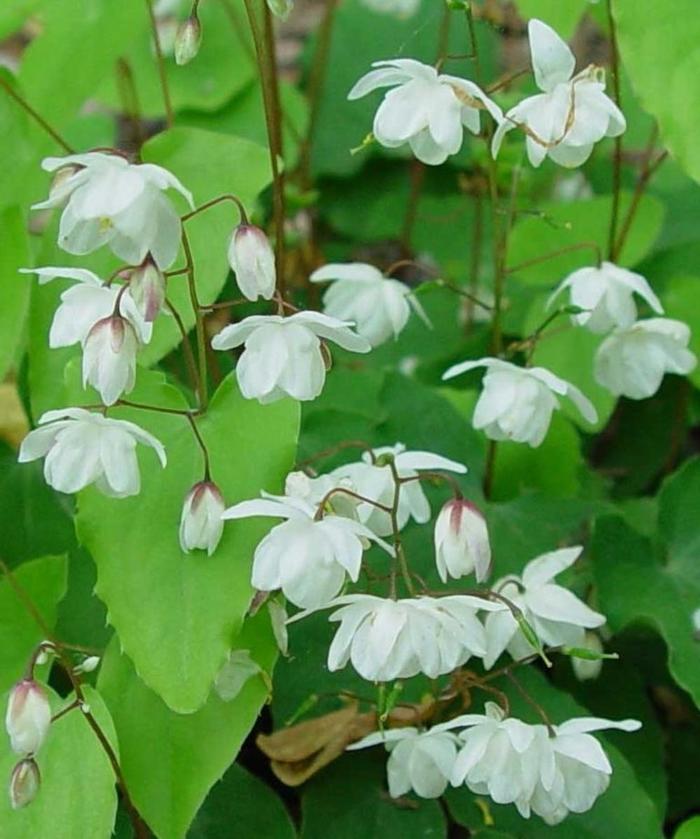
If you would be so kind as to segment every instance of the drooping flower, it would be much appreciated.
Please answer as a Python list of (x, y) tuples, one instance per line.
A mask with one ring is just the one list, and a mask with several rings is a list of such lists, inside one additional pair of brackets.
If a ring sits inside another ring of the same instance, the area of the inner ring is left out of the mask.
[(427, 322), (427, 317), (419, 303), (411, 294), (411, 289), (400, 281), (386, 277), (374, 266), (363, 263), (329, 264), (314, 271), (309, 279), (313, 282), (333, 281), (323, 297), (324, 310), (327, 315), (347, 321), (354, 322), (357, 332), (368, 340), (374, 348), (392, 337), (396, 338), (406, 325), (411, 307)]
[(639, 400), (653, 396), (659, 388), (666, 372), (685, 376), (694, 369), (697, 363), (697, 356), (687, 348), (691, 333), (689, 327), (683, 322), (667, 318), (653, 318), (639, 321), (626, 329), (615, 331), (602, 342), (596, 353), (594, 364), (594, 373), (596, 381), (615, 395)]
[(262, 591), (272, 591), (280, 589), (291, 602), (302, 608), (314, 609), (323, 606), (338, 594), (348, 577), (355, 583), (358, 579), (366, 540), (374, 541), (392, 555), (394, 550), (358, 521), (331, 514), (315, 519), (317, 509), (298, 498), (269, 496), (264, 498), (240, 502), (224, 511), (222, 518), (227, 520), (259, 516), (270, 516), (288, 519), (284, 523), (277, 525), (264, 537), (255, 550), (251, 582), (253, 586)]
[(179, 26), (175, 36), (174, 47), (174, 55), (176, 63), (181, 66), (186, 65), (196, 57), (200, 49), (202, 38), (202, 26), (196, 13), (187, 17)]
[[(20, 273), (33, 273), (37, 275), (41, 286), (57, 278), (73, 279), (77, 281), (76, 285), (70, 287), (61, 294), (61, 302), (54, 315), (49, 334), (49, 347), (54, 348), (64, 347), (79, 343), (84, 343), (92, 327), (99, 321), (110, 316), (114, 311), (121, 286), (106, 286), (98, 276), (89, 270), (76, 268), (42, 267), (30, 269), (20, 269)], [(147, 344), (152, 337), (152, 324), (145, 320), (135, 300), (128, 293), (123, 295), (120, 301), (120, 312), (129, 322), (136, 332), (140, 343)]]
[(41, 165), (45, 171), (54, 172), (70, 166), (76, 168), (72, 175), (55, 187), (47, 200), (34, 205), (33, 209), (60, 207), (67, 201), (61, 217), (58, 242), (61, 248), (75, 255), (88, 254), (106, 243), (117, 257), (132, 265), (140, 265), (149, 252), (160, 269), (167, 269), (176, 258), (180, 242), (181, 224), (179, 215), (164, 192), (171, 188), (177, 190), (193, 206), (191, 194), (172, 173), (155, 164), (132, 164), (120, 155), (96, 152), (45, 158)]
[(22, 442), (19, 454), (19, 463), (45, 458), (44, 473), (47, 483), (60, 492), (75, 493), (93, 483), (105, 495), (120, 498), (138, 494), (140, 488), (140, 475), (135, 450), (138, 441), (154, 449), (163, 467), (167, 464), (164, 447), (156, 438), (133, 423), (105, 417), (101, 414), (75, 407), (49, 411), (39, 418), (39, 427), (30, 432)]
[(51, 710), (47, 693), (41, 685), (32, 679), (23, 679), (14, 686), (10, 693), (5, 719), (6, 729), (10, 739), (12, 751), (19, 755), (32, 755), (39, 751), (47, 735), (51, 721)]
[(233, 232), (228, 251), (229, 264), (236, 275), (236, 280), (241, 291), (247, 299), (254, 301), (261, 297), (269, 300), (274, 293), (276, 285), (276, 277), (275, 256), (267, 236), (261, 229), (253, 225), (242, 223)]
[[(403, 528), (411, 517), (418, 523), (426, 523), (430, 517), (430, 506), (418, 479), (421, 470), (442, 470), (465, 474), (468, 467), (449, 459), (426, 451), (406, 451), (404, 444), (398, 443), (393, 446), (377, 448), (363, 454), (362, 461), (341, 466), (329, 473), (335, 481), (348, 479), (359, 495), (388, 507), (392, 506), (396, 490), (393, 467), (398, 477), (404, 481), (400, 486), (397, 514), (397, 522), (399, 529)], [(357, 506), (357, 517), (379, 536), (386, 536), (392, 533), (392, 522), (389, 513), (367, 502), (360, 502)]]
[(450, 732), (430, 730), (421, 731), (413, 727), (404, 727), (372, 733), (348, 747), (348, 751), (384, 744), (390, 755), (387, 764), (387, 777), (390, 796), (396, 798), (413, 791), (422, 798), (437, 798), (443, 794), (448, 785), (457, 755), (458, 738)]
[(443, 583), (447, 582), (448, 577), (458, 578), (475, 572), (478, 583), (483, 582), (489, 575), (491, 563), (491, 551), (487, 526), (483, 516), (475, 505), (461, 498), (453, 498), (444, 505), (435, 523), (434, 539), (437, 569)]
[(503, 137), (511, 128), (520, 127), (525, 131), (528, 157), (532, 166), (539, 166), (546, 157), (565, 167), (575, 167), (584, 163), (590, 155), (596, 142), (605, 137), (617, 137), (627, 128), (625, 118), (613, 101), (604, 93), (605, 83), (603, 70), (592, 65), (574, 76), (575, 57), (567, 45), (551, 27), (536, 19), (531, 19), (528, 28), (531, 57), (536, 83), (542, 93), (525, 99), (507, 112), (494, 134), (492, 150), (494, 157), (498, 154)]
[(358, 99), (379, 88), (394, 87), (385, 96), (375, 115), (373, 133), (380, 145), (391, 148), (408, 143), (416, 157), (424, 163), (438, 166), (449, 156), (457, 153), (462, 145), (464, 127), (476, 135), (480, 129), (480, 110), (487, 110), (498, 123), (503, 118), (500, 108), (473, 82), (450, 75), (439, 74), (435, 68), (412, 59), (396, 59), (373, 62), (374, 69), (359, 79), (348, 95), (349, 100)]
[(256, 398), (263, 404), (274, 402), (286, 396), (302, 401), (314, 400), (320, 393), (325, 381), (326, 368), (321, 346), (321, 339), (333, 341), (346, 350), (360, 353), (369, 352), (370, 346), (366, 340), (352, 331), (349, 324), (314, 311), (303, 311), (286, 318), (279, 316), (251, 316), (236, 324), (229, 325), (213, 338), (212, 347), (217, 350), (229, 350), (245, 343), (245, 349), (237, 364), (237, 376), (242, 395), (246, 398)]
[[(584, 646), (585, 630), (603, 626), (606, 618), (593, 610), (567, 589), (553, 582), (556, 576), (574, 563), (584, 549), (579, 546), (557, 550), (541, 555), (528, 563), (520, 576), (510, 575), (495, 584), (494, 589), (518, 607), (542, 643), (551, 646), (565, 645), (575, 647)], [(506, 648), (514, 659), (522, 658), (532, 652), (532, 647), (520, 630), (518, 623), (509, 608), (504, 605), (486, 617), (487, 654), (484, 658), (485, 667), (490, 668)]]
[[(463, 664), (472, 656), (484, 656), (486, 649), (484, 628), (477, 616), (479, 610), (494, 610), (498, 605), (484, 599), (467, 595), (457, 595), (439, 598), (425, 597), (392, 600), (364, 594), (349, 594), (325, 603), (325, 608), (341, 607), (329, 616), (329, 620), (341, 622), (329, 650), (327, 665), (330, 671), (342, 669), (350, 661), (359, 675), (369, 681), (383, 682), (412, 677), (422, 672), (431, 679), (450, 672)], [(292, 621), (306, 616), (309, 612), (301, 612)]]
[(478, 367), (487, 367), (487, 372), (483, 380), (483, 389), (475, 408), (472, 421), (474, 428), (481, 430), (491, 439), (528, 443), (532, 447), (539, 447), (547, 433), (553, 412), (560, 406), (557, 396), (567, 396), (589, 423), (597, 422), (597, 413), (590, 401), (573, 385), (541, 367), (523, 368), (497, 358), (484, 358), (479, 360), (462, 362), (448, 369), (443, 375), (443, 379), (450, 379)]
[(148, 256), (143, 264), (134, 270), (129, 277), (129, 286), (128, 293), (134, 302), (137, 310), (145, 323), (152, 323), (164, 307), (166, 294), (166, 282), (164, 274)]
[(609, 262), (604, 261), (599, 267), (587, 267), (576, 270), (564, 279), (552, 295), (548, 305), (563, 291), (568, 289), (571, 304), (587, 311), (572, 315), (572, 321), (594, 333), (603, 334), (616, 327), (628, 328), (636, 321), (637, 310), (634, 300), (635, 293), (644, 299), (657, 313), (662, 314), (663, 309), (659, 300), (644, 277)]
[(185, 499), (181, 515), (179, 534), (179, 539), (182, 550), (186, 553), (196, 549), (207, 550), (209, 557), (214, 553), (220, 541), (223, 531), (223, 524), (222, 515), (225, 509), (223, 497), (217, 485), (208, 479), (197, 483), (191, 488)]
[(135, 381), (136, 356), (139, 346), (138, 337), (130, 322), (118, 314), (113, 314), (94, 324), (88, 333), (84, 343), (82, 373), (84, 387), (90, 384), (98, 391), (105, 405), (113, 405), (122, 394), (132, 391)]
[(37, 763), (31, 758), (25, 758), (14, 767), (10, 778), (9, 793), (11, 806), (14, 811), (20, 809), (31, 803), (36, 797), (40, 789), (41, 777)]

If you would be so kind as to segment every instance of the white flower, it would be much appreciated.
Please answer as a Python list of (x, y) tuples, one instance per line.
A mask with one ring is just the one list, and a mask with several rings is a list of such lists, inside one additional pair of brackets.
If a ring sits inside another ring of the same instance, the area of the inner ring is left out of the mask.
[(153, 322), (164, 306), (166, 294), (166, 282), (165, 277), (152, 260), (147, 258), (144, 263), (130, 274), (128, 294), (134, 302), (137, 310), (145, 323)]
[(26, 462), (45, 457), (44, 473), (47, 483), (59, 491), (66, 493), (75, 493), (93, 483), (106, 495), (119, 498), (137, 494), (140, 489), (140, 476), (135, 450), (137, 441), (154, 449), (163, 467), (167, 464), (165, 452), (161, 442), (132, 422), (108, 418), (81, 408), (65, 408), (44, 413), (39, 419), (40, 427), (30, 432), (21, 443), (18, 462)]
[(163, 192), (173, 187), (193, 206), (191, 193), (168, 170), (153, 164), (131, 164), (119, 155), (96, 152), (43, 159), (42, 167), (45, 171), (54, 172), (68, 166), (77, 167), (73, 174), (53, 189), (49, 199), (34, 205), (33, 209), (60, 207), (68, 200), (61, 217), (58, 244), (71, 254), (84, 255), (107, 243), (113, 253), (131, 265), (140, 265), (149, 252), (160, 269), (165, 269), (173, 263), (179, 250), (181, 227), (180, 217)]
[(202, 39), (202, 29), (199, 19), (195, 13), (186, 18), (180, 25), (176, 33), (174, 44), (174, 56), (177, 65), (182, 66), (187, 64), (195, 58), (199, 51)]
[(596, 718), (574, 718), (554, 727), (554, 737), (548, 738), (547, 744), (548, 750), (540, 761), (540, 776), (529, 803), (533, 811), (551, 826), (560, 822), (571, 812), (582, 813), (591, 809), (597, 799), (609, 786), (612, 767), (602, 746), (589, 732), (599, 730), (614, 729), (630, 732), (638, 731), (642, 724), (634, 719), (617, 722)]
[(570, 399), (588, 422), (593, 423), (597, 420), (596, 409), (578, 388), (542, 367), (524, 368), (496, 358), (484, 358), (479, 360), (462, 362), (448, 369), (443, 375), (443, 379), (449, 379), (478, 367), (487, 367), (487, 372), (483, 380), (483, 389), (474, 411), (472, 422), (475, 429), (482, 430), (491, 439), (527, 443), (532, 447), (538, 447), (546, 436), (553, 411), (560, 407), (557, 395), (566, 396)]
[[(541, 555), (528, 563), (520, 576), (510, 575), (494, 585), (494, 589), (518, 607), (543, 644), (554, 647), (564, 645), (576, 647), (584, 646), (585, 629), (597, 628), (605, 624), (605, 617), (590, 608), (571, 592), (552, 581), (556, 576), (574, 563), (584, 549), (578, 546), (558, 550)], [(506, 648), (514, 659), (523, 658), (533, 651), (531, 645), (520, 632), (518, 624), (508, 607), (504, 605), (486, 618), (487, 653), (484, 659), (485, 667), (490, 668)]]
[(373, 540), (392, 555), (394, 551), (360, 522), (331, 514), (315, 519), (316, 508), (297, 498), (269, 496), (265, 498), (245, 501), (228, 508), (222, 515), (222, 519), (236, 519), (254, 516), (274, 516), (288, 520), (274, 527), (257, 546), (254, 557), (251, 582), (255, 588), (265, 591), (281, 590), (290, 601), (299, 607), (313, 609), (324, 605), (339, 593), (346, 580), (346, 574), (354, 583), (358, 579), (366, 540)]
[[(84, 343), (90, 331), (95, 324), (113, 313), (121, 287), (117, 285), (107, 287), (99, 277), (89, 270), (77, 268), (42, 267), (30, 269), (20, 269), (20, 273), (33, 273), (38, 276), (40, 286), (58, 278), (74, 279), (78, 283), (61, 293), (61, 302), (54, 315), (49, 334), (49, 347), (54, 348), (64, 347), (79, 343)], [(145, 321), (136, 303), (130, 294), (124, 294), (120, 301), (120, 312), (134, 328), (141, 343), (145, 344), (150, 341), (152, 334), (152, 324)]]
[(374, 266), (362, 263), (328, 264), (314, 271), (309, 279), (313, 282), (334, 281), (323, 297), (324, 311), (327, 315), (354, 323), (358, 334), (365, 337), (374, 348), (392, 337), (397, 338), (407, 323), (411, 307), (427, 321), (427, 317), (419, 303), (411, 294), (411, 289), (400, 281), (386, 277)]
[[(430, 518), (430, 506), (418, 479), (421, 470), (444, 470), (464, 474), (468, 470), (466, 466), (439, 455), (423, 451), (406, 451), (404, 444), (398, 443), (394, 446), (378, 448), (363, 454), (361, 462), (342, 465), (329, 474), (336, 481), (349, 480), (359, 495), (388, 507), (392, 506), (396, 490), (394, 475), (389, 461), (393, 459), (393, 465), (399, 478), (410, 480), (400, 486), (397, 520), (399, 529), (403, 528), (411, 517), (418, 523), (426, 523)], [(357, 517), (380, 537), (392, 534), (392, 524), (390, 514), (367, 502), (360, 502), (357, 506)]]
[(639, 321), (626, 329), (615, 331), (602, 342), (596, 353), (594, 364), (594, 373), (596, 381), (615, 395), (639, 400), (652, 396), (659, 388), (665, 373), (688, 375), (698, 363), (695, 354), (687, 348), (690, 337), (690, 328), (683, 322), (666, 318), (653, 318)]
[(590, 809), (597, 798), (608, 786), (612, 768), (600, 744), (589, 732), (612, 728), (630, 732), (640, 729), (641, 724), (633, 719), (617, 722), (595, 718), (577, 718), (552, 727), (551, 734), (544, 724), (530, 725), (513, 718), (508, 718), (495, 703), (486, 703), (486, 714), (467, 714), (436, 727), (440, 731), (466, 727), (459, 737), (463, 745), (454, 764), (451, 781), (455, 787), (463, 783), (477, 795), (487, 794), (498, 804), (514, 803), (523, 817), (529, 818), (532, 810), (550, 824), (557, 824), (570, 812), (582, 813)]
[(491, 551), (487, 527), (484, 517), (474, 505), (461, 498), (453, 498), (444, 505), (435, 523), (434, 539), (437, 569), (443, 583), (447, 582), (448, 577), (459, 578), (475, 571), (477, 582), (483, 582), (489, 575), (491, 563)]
[(525, 130), (528, 157), (532, 166), (539, 166), (546, 156), (562, 166), (575, 167), (584, 163), (591, 154), (594, 144), (603, 138), (619, 136), (626, 128), (625, 118), (613, 101), (604, 93), (605, 85), (603, 70), (590, 66), (574, 77), (575, 58), (568, 46), (549, 26), (538, 20), (531, 19), (528, 28), (532, 62), (536, 83), (543, 93), (527, 98), (507, 112), (494, 134), (492, 152), (496, 156), (506, 132), (520, 125)]
[(25, 758), (14, 767), (10, 778), (9, 795), (12, 809), (17, 810), (26, 806), (34, 800), (39, 791), (41, 779), (39, 769), (35, 761), (30, 758)]
[(384, 744), (390, 755), (387, 764), (387, 777), (390, 795), (396, 798), (413, 791), (422, 798), (437, 798), (443, 794), (448, 785), (457, 755), (458, 738), (452, 733), (434, 730), (420, 731), (412, 726), (378, 732), (374, 732), (348, 747), (349, 751)]
[(90, 330), (84, 342), (83, 363), (83, 386), (90, 384), (98, 390), (105, 405), (113, 405), (123, 393), (132, 391), (135, 381), (136, 356), (139, 345), (135, 330), (126, 319), (116, 313), (97, 322)]
[(179, 539), (182, 550), (187, 553), (195, 549), (207, 550), (209, 557), (213, 554), (219, 544), (223, 531), (223, 524), (222, 515), (225, 509), (224, 501), (220, 490), (213, 482), (206, 480), (195, 484), (188, 493), (184, 502), (180, 520)]
[(251, 316), (238, 323), (226, 327), (212, 339), (212, 347), (217, 350), (228, 350), (245, 343), (245, 349), (237, 363), (237, 376), (242, 395), (246, 398), (256, 398), (264, 405), (287, 396), (302, 401), (314, 400), (320, 393), (325, 381), (326, 368), (320, 339), (331, 340), (346, 350), (363, 353), (370, 350), (370, 344), (351, 330), (349, 324), (314, 311), (302, 311), (289, 317), (273, 316)]
[[(384, 682), (413, 677), (420, 672), (434, 679), (461, 666), (472, 656), (484, 656), (486, 649), (484, 628), (477, 616), (478, 610), (494, 610), (500, 606), (484, 599), (467, 595), (457, 595), (439, 598), (425, 597), (392, 600), (364, 594), (349, 594), (325, 604), (327, 608), (342, 607), (330, 615), (329, 620), (341, 622), (329, 650), (327, 665), (330, 671), (342, 669), (350, 661), (359, 675), (369, 681)], [(303, 611), (291, 620), (296, 620), (309, 614)]]
[(572, 316), (572, 320), (576, 325), (584, 326), (591, 332), (603, 334), (615, 327), (626, 328), (636, 322), (637, 310), (633, 297), (635, 293), (642, 297), (657, 313), (662, 314), (663, 309), (659, 300), (644, 277), (605, 261), (598, 267), (587, 267), (576, 270), (563, 280), (550, 298), (548, 305), (565, 289), (569, 289), (571, 304), (587, 310)]
[(375, 115), (373, 133), (380, 145), (392, 148), (408, 143), (416, 157), (424, 163), (434, 165), (442, 164), (449, 155), (457, 154), (462, 144), (464, 126), (476, 135), (480, 129), (480, 109), (486, 109), (499, 122), (502, 118), (502, 112), (474, 82), (448, 75), (439, 75), (435, 68), (412, 59), (395, 59), (373, 62), (374, 69), (359, 79), (348, 95), (349, 100), (357, 99), (380, 87), (394, 87), (385, 96)]
[(285, 496), (301, 499), (316, 509), (323, 502), (326, 511), (349, 518), (357, 519), (357, 507), (359, 502), (352, 493), (357, 493), (350, 479), (331, 475), (322, 475), (315, 477), (310, 477), (301, 471), (295, 471), (288, 474), (285, 483)]
[(269, 300), (274, 293), (276, 285), (276, 273), (274, 252), (265, 233), (258, 227), (247, 224), (240, 224), (233, 232), (228, 251), (229, 264), (236, 275), (236, 280), (241, 291), (247, 299), (254, 301), (261, 297)]
[(420, 5), (420, 0), (361, 0), (367, 8), (378, 13), (393, 14), (400, 18), (406, 19), (412, 17), (417, 12)]
[(10, 693), (6, 714), (5, 724), (13, 752), (19, 755), (28, 755), (35, 754), (43, 744), (51, 724), (51, 710), (48, 697), (43, 687), (32, 679), (23, 679), (14, 686)]
[[(594, 658), (588, 659), (571, 655), (571, 660), (572, 668), (575, 676), (578, 681), (584, 681), (595, 680), (599, 676), (602, 669), (603, 662), (603, 658)], [(599, 654), (603, 654), (603, 646), (600, 637), (597, 633), (586, 631), (580, 648)]]

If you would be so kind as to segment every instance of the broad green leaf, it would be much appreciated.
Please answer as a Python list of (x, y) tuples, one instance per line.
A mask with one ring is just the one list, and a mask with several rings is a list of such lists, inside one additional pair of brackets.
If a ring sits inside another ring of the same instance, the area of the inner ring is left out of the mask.
[(0, 445), (0, 531), (2, 535), (2, 546), (0, 554), (11, 566), (39, 556), (66, 553), (75, 542), (72, 514), (72, 505), (70, 499), (47, 486), (43, 474), (43, 463), (37, 462), (22, 464), (17, 463), (17, 452)]
[(516, 4), (520, 15), (525, 19), (534, 18), (540, 19), (549, 25), (565, 40), (571, 38), (581, 18), (590, 5), (590, 0), (517, 0)]
[(30, 43), (23, 55), (19, 76), (22, 88), (30, 103), (50, 124), (60, 129), (70, 121), (95, 89), (100, 80), (113, 70), (116, 61), (135, 38), (149, 26), (147, 9), (143, 0), (93, 0), (76, 11), (74, 0), (53, 0), (42, 8), (43, 28), (42, 34)]
[[(178, 22), (184, 20), (191, 4), (181, 3), (182, 15), (163, 15), (160, 29), (167, 84), (173, 108), (176, 112), (187, 108), (205, 111), (214, 111), (252, 82), (256, 75), (253, 47), (243, 6), (238, 3), (229, 5), (217, 2), (201, 3), (198, 14), (202, 27), (202, 42), (197, 56), (185, 66), (177, 66), (174, 57), (174, 34)], [(145, 27), (131, 38), (121, 58), (128, 65), (136, 92), (139, 111), (144, 118), (162, 117), (165, 113), (164, 99), (150, 27)], [(118, 67), (105, 81), (98, 93), (98, 98), (111, 107), (123, 106), (123, 94), (124, 80)], [(138, 12), (147, 18), (145, 3), (141, 2)], [(238, 18), (240, 26), (233, 22)]]
[(700, 94), (696, 82), (700, 69), (700, 51), (697, 44), (700, 39), (700, 21), (695, 0), (649, 0), (644, 6), (644, 15), (639, 15), (639, 5), (633, 0), (614, 0), (613, 8), (621, 57), (643, 107), (658, 120), (662, 142), (690, 176), (700, 181), (700, 152), (696, 140), (700, 126)]
[[(174, 173), (193, 194), (197, 206), (226, 193), (234, 193), (248, 209), (269, 180), (270, 161), (265, 148), (247, 140), (194, 128), (176, 128), (158, 135), (143, 147), (144, 160), (163, 166)], [(192, 247), (199, 301), (204, 304), (213, 302), (221, 291), (229, 271), (227, 256), (228, 239), (239, 220), (238, 211), (231, 202), (222, 202), (185, 223)], [(178, 344), (181, 337), (173, 317), (161, 317), (156, 321), (152, 342), (142, 351), (141, 360), (146, 365), (154, 363)], [(185, 275), (171, 278), (167, 295), (179, 311), (188, 330), (195, 324)]]
[(659, 534), (664, 539), (668, 554), (668, 567), (670, 571), (680, 574), (700, 587), (700, 520), (697, 515), (700, 504), (700, 461), (697, 457), (688, 461), (672, 476), (665, 482), (659, 495)]
[(24, 214), (19, 207), (11, 207), (0, 211), (0, 287), (2, 291), (2, 305), (0, 309), (0, 380), (2, 380), (10, 367), (16, 364), (21, 343), (24, 336), (24, 329), (29, 303), (30, 285), (22, 275), (18, 274), (18, 270), (30, 264), (29, 248)]
[[(139, 679), (130, 660), (119, 652), (119, 641), (115, 638), (107, 650), (99, 677), (99, 688), (112, 714), (119, 739), (123, 772), (137, 808), (159, 839), (179, 839), (183, 837), (209, 790), (233, 761), (267, 697), (267, 688), (261, 677), (254, 677), (248, 680), (239, 694), (231, 702), (223, 702), (213, 693), (195, 714), (177, 714)], [(266, 611), (247, 623), (234, 645), (250, 650), (252, 656), (267, 672), (271, 671), (277, 653)]]
[[(599, 196), (591, 199), (566, 203), (546, 203), (537, 208), (541, 212), (534, 216), (525, 216), (514, 226), (509, 242), (508, 266), (514, 267), (533, 259), (582, 243), (598, 244), (604, 258), (606, 253), (611, 210), (611, 197)], [(638, 211), (617, 263), (624, 266), (633, 266), (649, 253), (661, 229), (664, 212), (663, 205), (654, 197), (647, 195), (640, 201)], [(568, 274), (577, 268), (596, 264), (596, 254), (592, 248), (568, 251), (548, 260), (517, 271), (512, 281), (546, 286), (552, 289)], [(622, 192), (619, 217), (623, 219), (632, 195)]]
[(674, 834), (674, 839), (700, 839), (700, 816), (696, 816), (682, 823)]
[[(496, 828), (523, 839), (607, 839), (611, 837), (633, 837), (637, 839), (662, 839), (663, 835), (660, 816), (635, 774), (634, 767), (613, 744), (623, 743), (625, 737), (643, 736), (643, 734), (624, 734), (615, 732), (593, 735), (602, 742), (613, 767), (613, 771), (610, 787), (596, 802), (591, 810), (583, 814), (571, 814), (558, 826), (550, 826), (534, 815), (528, 820), (521, 819), (513, 805), (498, 805), (486, 798), (487, 806)], [(590, 716), (590, 712), (564, 693), (558, 690), (533, 668), (520, 668), (518, 678), (533, 699), (541, 705), (555, 724), (577, 716)], [(483, 810), (475, 804), (475, 796), (465, 788), (450, 789), (445, 796), (452, 816), (462, 825), (475, 828), (484, 825)], [(503, 687), (507, 692), (512, 705), (513, 715), (528, 722), (540, 722), (532, 708), (505, 683)]]
[[(0, 694), (21, 678), (27, 663), (35, 647), (45, 638), (45, 634), (7, 578), (0, 574)], [(42, 617), (49, 629), (53, 630), (56, 621), (57, 607), (66, 592), (67, 572), (66, 556), (50, 556), (23, 564), (12, 573), (17, 584)]]
[(301, 839), (327, 839), (331, 825), (333, 839), (355, 839), (359, 836), (393, 839), (443, 839), (448, 835), (445, 818), (437, 801), (415, 798), (408, 805), (392, 801), (387, 792), (385, 774), (386, 754), (381, 747), (367, 752), (357, 752), (343, 757), (326, 768), (305, 786), (302, 798), (302, 824)]
[[(221, 542), (213, 557), (199, 551), (185, 556), (179, 546), (178, 527), (184, 496), (203, 475), (202, 456), (187, 421), (181, 416), (119, 408), (109, 414), (130, 419), (154, 434), (167, 447), (168, 467), (161, 471), (152, 451), (140, 451), (142, 489), (138, 496), (120, 500), (109, 499), (90, 487), (79, 496), (77, 520), (79, 540), (87, 547), (97, 564), (97, 594), (108, 606), (109, 618), (140, 677), (176, 711), (191, 714), (203, 705), (252, 599), (250, 573), (254, 548), (269, 526), (267, 520), (245, 520), (227, 525)], [(289, 399), (266, 407), (239, 396), (233, 375), (222, 382), (205, 416), (196, 421), (210, 453), (212, 478), (220, 488), (227, 504), (258, 496), (261, 489), (277, 492), (293, 461), (298, 425), (298, 405)], [(179, 409), (185, 408), (180, 394), (164, 382), (161, 374), (142, 372), (132, 398), (137, 402)]]
[(570, 497), (576, 495), (580, 487), (579, 472), (583, 467), (579, 435), (571, 423), (561, 414), (555, 414), (546, 438), (541, 446), (534, 449), (526, 445), (505, 441), (497, 445), (492, 498), (497, 501), (518, 497), (523, 491), (538, 490), (549, 497)]
[[(79, 837), (94, 839), (110, 839), (117, 809), (117, 798), (114, 772), (107, 756), (93, 731), (79, 710), (74, 709), (52, 725), (45, 744), (37, 756), (41, 777), (41, 786), (37, 798), (24, 809), (12, 811), (7, 793), (0, 796), (0, 839), (36, 839), (42, 837), (53, 839), (75, 839)], [(92, 713), (114, 749), (118, 751), (114, 726), (100, 694), (88, 686), (84, 686), (85, 697)], [(9, 752), (4, 738), (0, 750), (0, 776), (8, 779), (18, 757)], [(52, 706), (55, 713), (74, 699), (72, 695), (63, 700), (53, 694)]]
[[(634, 531), (619, 518), (605, 517), (596, 521), (592, 546), (600, 609), (607, 615), (610, 628), (616, 633), (629, 624), (639, 622), (648, 623), (661, 634), (667, 644), (670, 670), (679, 684), (700, 704), (700, 667), (697, 654), (697, 643), (694, 639), (692, 615), (700, 602), (700, 583), (696, 569), (698, 553), (674, 555), (675, 539), (683, 532), (673, 506), (679, 495), (687, 492), (686, 505), (698, 504), (698, 461), (694, 461), (679, 472), (665, 486), (661, 495), (661, 534), (665, 537), (670, 556), (665, 565), (656, 557), (649, 542)], [(695, 522), (681, 526), (690, 529)]]
[(268, 839), (294, 839), (297, 834), (290, 817), (279, 797), (261, 780), (237, 764), (232, 764), (218, 784), (214, 786), (196, 817), (187, 835), (189, 839), (211, 839), (218, 836), (225, 837), (235, 824), (236, 834), (243, 837), (264, 837)]

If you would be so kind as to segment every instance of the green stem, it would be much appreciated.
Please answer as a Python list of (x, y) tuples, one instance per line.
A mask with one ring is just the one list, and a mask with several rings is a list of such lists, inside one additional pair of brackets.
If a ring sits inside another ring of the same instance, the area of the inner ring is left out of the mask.
[(174, 118), (171, 97), (166, 72), (165, 63), (159, 36), (156, 17), (154, 12), (152, 0), (145, 0), (146, 5), (148, 10), (152, 36), (154, 45), (161, 89), (166, 115), (166, 123), (168, 129), (173, 126)]
[[(611, 260), (615, 259), (617, 233), (621, 188), (622, 150), (622, 137), (615, 137), (612, 172), (612, 203), (609, 227), (608, 248), (608, 253)], [(611, 64), (613, 88), (613, 99), (619, 108), (621, 101), (620, 88), (619, 57), (616, 29), (613, 13), (613, 0), (607, 0), (607, 16), (610, 34), (611, 54)]]

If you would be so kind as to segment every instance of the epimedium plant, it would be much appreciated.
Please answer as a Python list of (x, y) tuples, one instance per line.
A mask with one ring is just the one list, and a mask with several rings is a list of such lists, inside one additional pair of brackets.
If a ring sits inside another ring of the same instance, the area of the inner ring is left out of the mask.
[[(561, 4), (408, 0), (325, 0), (305, 61), (304, 94), (280, 76), (278, 45), (297, 13), (291, 0), (101, 2), (78, 20), (69, 0), (35, 1), (0, 12), (0, 34), (32, 33), (16, 72), (0, 74), (6, 157), (1, 258), (7, 293), (0, 353), (8, 403), (26, 409), (5, 495), (24, 487), (0, 563), (7, 744), (0, 757), (8, 779), (0, 836), (225, 836), (407, 835), (660, 837), (700, 804), (692, 789), (668, 795), (662, 750), (666, 747), (671, 784), (686, 771), (682, 740), (698, 741), (700, 581), (696, 570), (700, 473), (693, 451), (700, 316), (692, 282), (697, 231), (682, 218), (698, 197), (687, 121), (670, 112), (636, 56), (641, 36), (630, 0)], [(79, 44), (86, 68), (65, 96), (56, 81)], [(43, 553), (15, 550), (17, 533), (41, 528)], [(686, 41), (678, 11), (658, 8), (671, 37)], [(281, 785), (301, 789), (301, 807), (280, 803)], [(514, 41), (528, 58), (513, 64)], [(658, 74), (670, 63), (660, 47)]]

